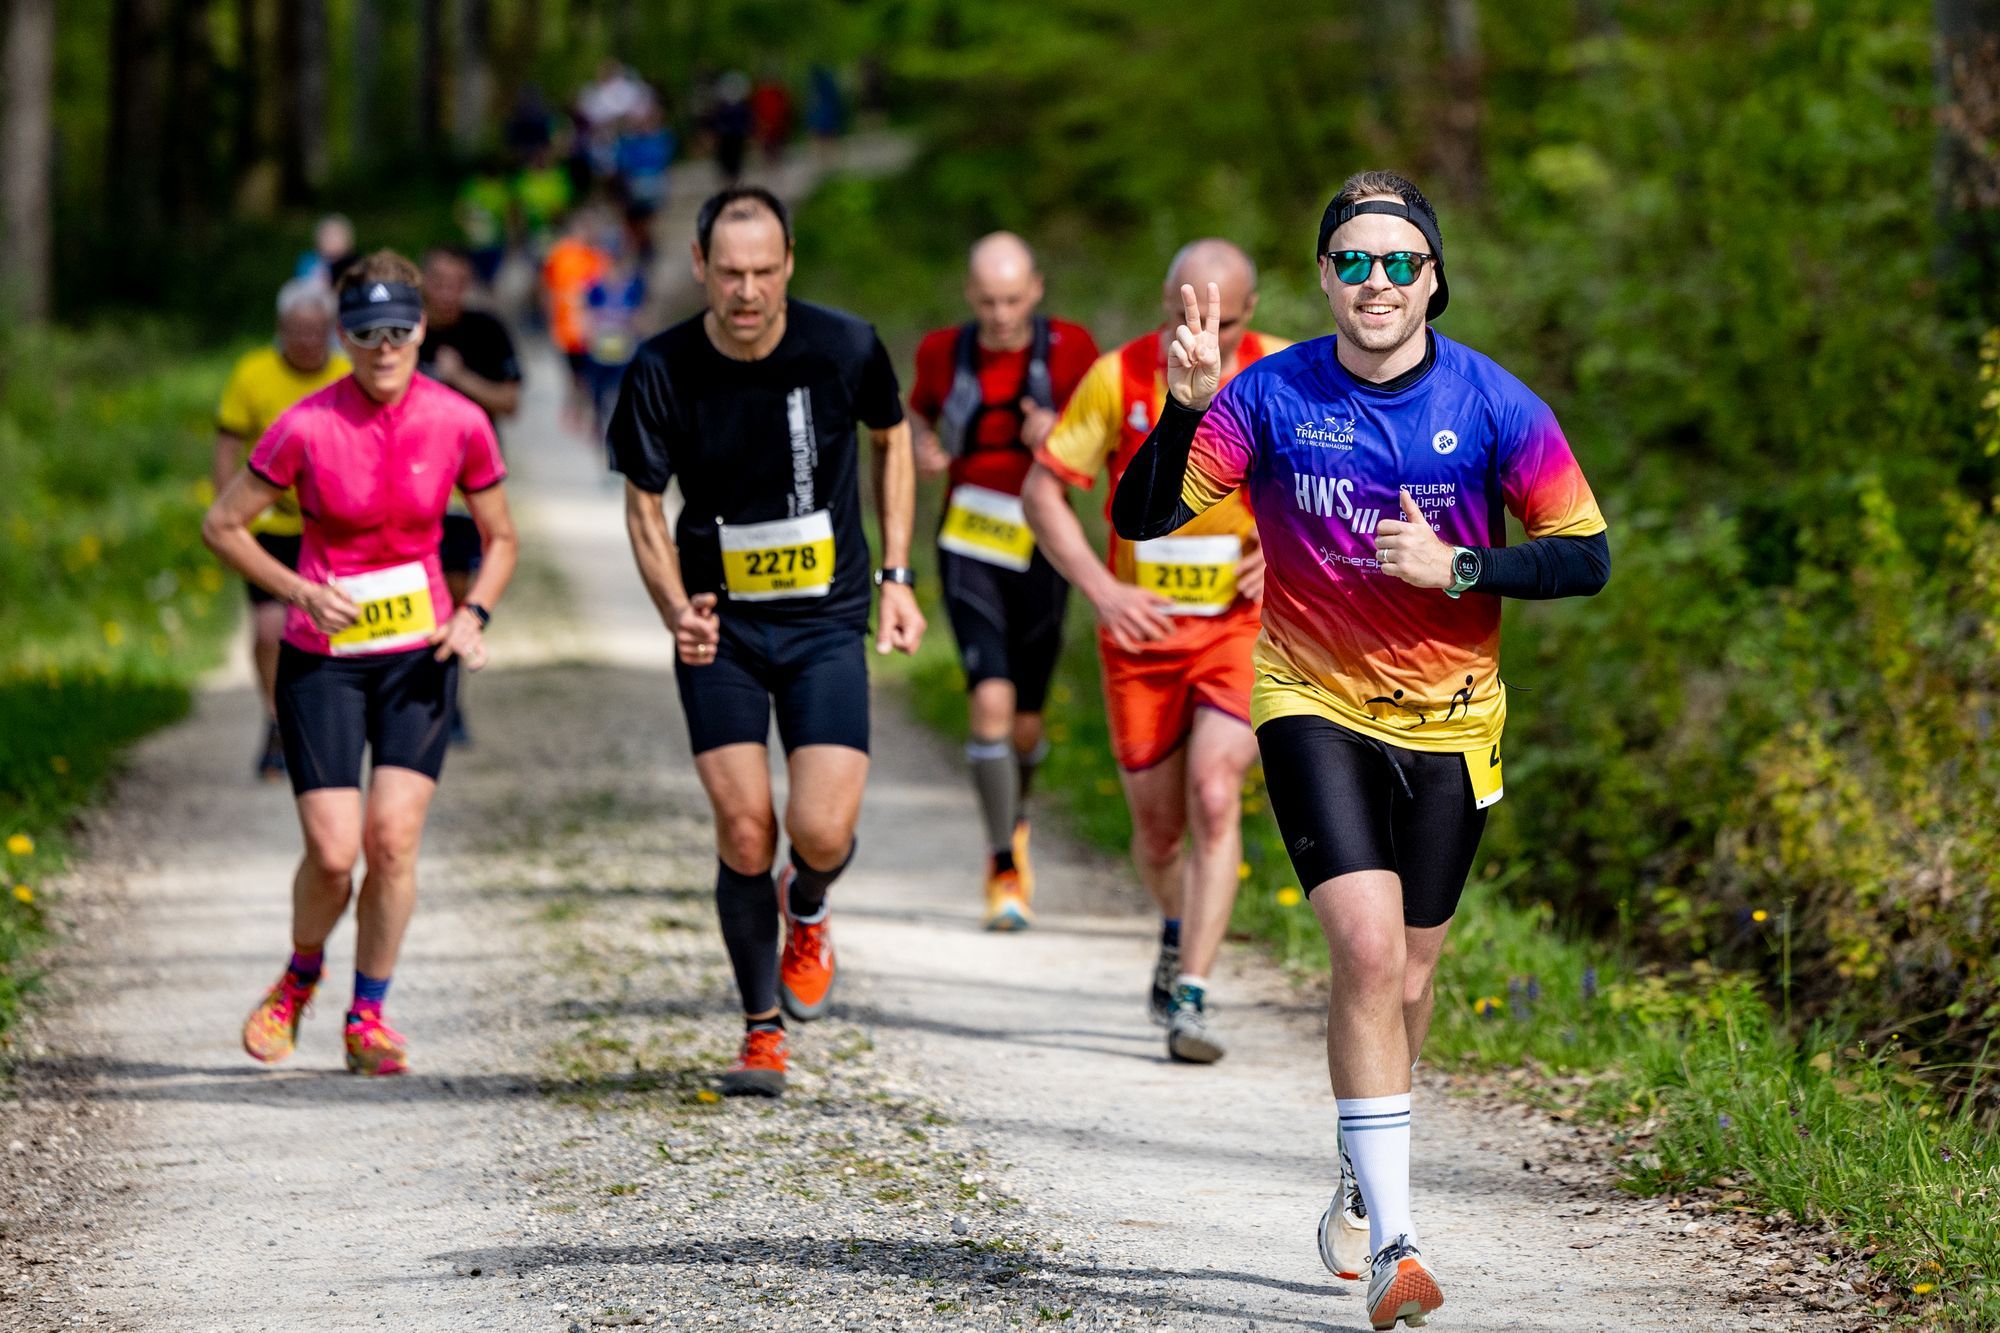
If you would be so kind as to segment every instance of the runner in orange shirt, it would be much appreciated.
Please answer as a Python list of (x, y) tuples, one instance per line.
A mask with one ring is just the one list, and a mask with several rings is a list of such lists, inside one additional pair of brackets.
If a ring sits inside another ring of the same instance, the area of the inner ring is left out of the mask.
[(1252, 515), (1234, 494), (1167, 538), (1134, 545), (1112, 536), (1101, 564), (1068, 501), (1065, 485), (1088, 488), (1105, 469), (1115, 483), (1157, 419), (1164, 400), (1166, 346), (1182, 314), (1181, 283), (1217, 283), (1223, 296), (1221, 336), (1225, 377), (1288, 343), (1247, 329), (1256, 305), (1256, 270), (1246, 253), (1225, 240), (1192, 242), (1175, 257), (1163, 288), (1164, 324), (1096, 361), (1042, 448), (1022, 490), (1027, 517), (1043, 553), (1097, 609), (1107, 715), (1134, 827), (1133, 860), (1163, 915), (1162, 942), (1151, 986), (1150, 1013), (1168, 1028), (1168, 1053), (1177, 1060), (1209, 1064), (1225, 1054), (1205, 1009), (1208, 980), (1233, 907), (1241, 855), (1241, 786), (1258, 753), (1249, 722), (1253, 647), (1258, 634), (1264, 563)]
[(571, 218), (562, 239), (552, 247), (542, 267), (543, 302), (552, 341), (565, 358), (569, 370), (571, 387), (564, 409), (573, 427), (582, 433), (583, 422), (590, 419), (585, 304), (591, 286), (610, 269), (611, 259), (592, 239), (600, 219), (588, 209), (579, 209)]

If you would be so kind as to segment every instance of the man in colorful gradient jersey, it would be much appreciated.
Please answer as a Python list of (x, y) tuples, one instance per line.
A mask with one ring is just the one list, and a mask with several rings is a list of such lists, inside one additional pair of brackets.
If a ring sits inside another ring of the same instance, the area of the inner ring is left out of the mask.
[[(1219, 292), (1209, 287), (1205, 319), (1192, 286), (1181, 289), (1186, 313), (1170, 353), (1168, 405), (1117, 489), (1112, 516), (1120, 536), (1139, 541), (1172, 529), (1240, 488), (1252, 505), (1269, 569), (1251, 709), (1275, 818), (1328, 941), (1332, 964), (1327, 1053), (1340, 1123), (1341, 1186), (1320, 1225), (1321, 1258), (1341, 1277), (1367, 1276), (1371, 1327), (1421, 1321), (1444, 1297), (1418, 1248), (1409, 1197), (1410, 1077), (1430, 1022), (1432, 976), (1491, 805), (1500, 799), (1506, 692), (1497, 672), (1502, 596), (1540, 599), (1597, 593), (1610, 573), (1604, 519), (1550, 409), (1497, 364), (1428, 328), (1448, 300), (1436, 213), (1412, 182), (1386, 171), (1352, 176), (1329, 205), (1318, 233), (1317, 264), (1338, 332), (1266, 357), (1221, 386)], [(1529, 540), (1507, 545), (1506, 514), (1522, 521)]]

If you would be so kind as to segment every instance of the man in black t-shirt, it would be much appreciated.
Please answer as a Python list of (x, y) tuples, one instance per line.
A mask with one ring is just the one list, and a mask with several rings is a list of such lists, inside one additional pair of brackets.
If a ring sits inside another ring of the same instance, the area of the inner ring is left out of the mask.
[[(427, 252), (422, 265), (426, 333), (418, 355), (420, 372), (458, 391), (483, 409), (498, 433), (502, 419), (512, 417), (519, 409), (522, 376), (513, 344), (504, 324), (492, 315), (465, 307), (465, 298), (475, 279), (471, 258), (460, 250), (438, 247)], [(455, 603), (462, 603), (481, 562), (481, 539), (462, 496), (455, 491), (446, 514), (439, 550), (448, 589)], [(461, 746), (470, 740), (463, 717), (463, 690), (459, 707), (454, 708), (450, 725), (452, 744)]]
[[(676, 673), (698, 771), (714, 810), (718, 848), (717, 909), (747, 1018), (742, 1052), (721, 1080), (724, 1092), (777, 1095), (784, 1090), (787, 1060), (782, 1012), (804, 1022), (826, 1012), (835, 971), (825, 908), (828, 889), (850, 861), (868, 763), (868, 690), (862, 639), (868, 623), (871, 561), (860, 511), (858, 429), (868, 429), (884, 554), (877, 652), (915, 652), (924, 630), (908, 564), (914, 517), (914, 455), (891, 360), (871, 326), (849, 314), (787, 299), (793, 259), (789, 218), (781, 201), (758, 187), (731, 187), (706, 201), (698, 218), (692, 270), (707, 292), (707, 310), (646, 342), (630, 367), (607, 434), (615, 469), (625, 476), (627, 525), (642, 578), (677, 644)], [(777, 827), (766, 745), (774, 705), (791, 782), (784, 822), (791, 853), (774, 886)], [(685, 500), (675, 534), (669, 535), (662, 494), (677, 477)]]

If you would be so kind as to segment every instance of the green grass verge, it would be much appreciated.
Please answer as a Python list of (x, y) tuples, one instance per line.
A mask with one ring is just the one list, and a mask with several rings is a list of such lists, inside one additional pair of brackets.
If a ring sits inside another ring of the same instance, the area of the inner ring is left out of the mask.
[(0, 532), (0, 891), (0, 1054), (25, 997), (35, 986), (34, 954), (50, 930), (46, 885), (67, 861), (72, 816), (102, 789), (123, 746), (185, 712), (191, 680), (212, 663), (241, 597), (199, 542), (215, 404), (230, 362), (224, 354), (187, 355), (163, 327), (80, 332), (50, 330), (0, 337), (0, 491), (9, 501)]
[[(1674, 975), (1637, 967), (1615, 947), (1576, 937), (1501, 866), (1488, 865), (1468, 891), (1437, 981), (1438, 1011), (1426, 1058), (1444, 1067), (1509, 1072), (1511, 1086), (1560, 1115), (1609, 1122), (1623, 1148), (1618, 1166), (1627, 1187), (1644, 1194), (1707, 1190), (1724, 1206), (1835, 1225), (1849, 1244), (1867, 1253), (1895, 1290), (1874, 1307), (1884, 1321), (1928, 1327), (2000, 1327), (2000, 1151), (1991, 1126), (1945, 1105), (1924, 1077), (1924, 1056), (1897, 1043), (1868, 1050), (1847, 1033), (1824, 1029), (1789, 1035), (1751, 979), (1696, 963)], [(1053, 750), (1038, 782), (1037, 810), (1056, 813), (1086, 842), (1122, 854), (1131, 834), (1105, 727), (1091, 610), (1073, 597), (1066, 644), (1047, 711)], [(1268, 947), (1282, 965), (1304, 978), (1325, 973), (1325, 948), (1254, 777), (1246, 790), (1243, 881), (1231, 929)], [(967, 724), (963, 680), (934, 577), (922, 577), (918, 592), (933, 626), (917, 658), (889, 669), (907, 680), (917, 715), (945, 735), (962, 738)], [(1744, 923), (1781, 948), (1780, 919), (1767, 917)], [(919, 574), (933, 574), (935, 547), (919, 541)], [(934, 517), (940, 493), (927, 484), (918, 513)], [(1553, 793), (1520, 790), (1510, 800), (1554, 799)]]

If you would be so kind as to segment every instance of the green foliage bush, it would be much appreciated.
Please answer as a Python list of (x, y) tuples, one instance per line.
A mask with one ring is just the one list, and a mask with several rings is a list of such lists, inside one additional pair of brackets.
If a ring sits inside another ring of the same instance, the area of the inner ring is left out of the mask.
[(29, 957), (45, 932), (46, 880), (63, 866), (70, 815), (100, 790), (124, 745), (184, 712), (192, 676), (214, 660), (213, 647), (234, 617), (233, 591), (199, 540), (214, 408), (228, 364), (213, 354), (188, 358), (165, 329), (104, 329), (0, 336), (0, 573), (0, 840), (18, 841), (0, 860), (0, 1048), (32, 976)]

